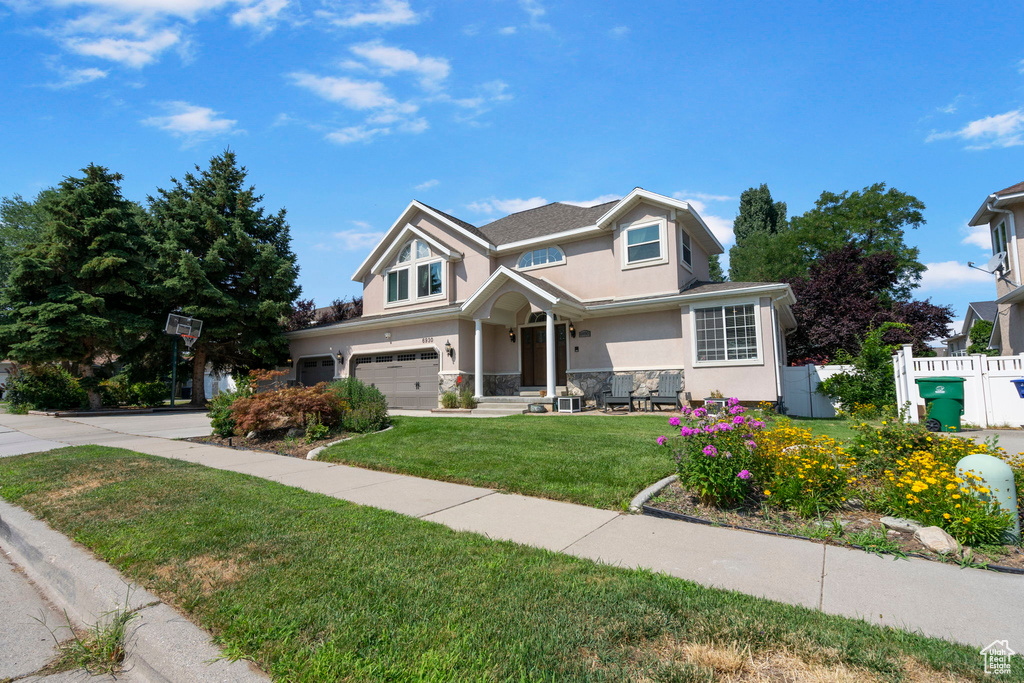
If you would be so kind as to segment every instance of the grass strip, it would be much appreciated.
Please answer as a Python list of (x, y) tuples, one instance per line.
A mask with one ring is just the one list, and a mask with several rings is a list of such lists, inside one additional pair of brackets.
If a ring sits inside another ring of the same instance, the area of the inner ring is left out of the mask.
[(230, 655), (251, 659), (281, 681), (375, 680), (459, 680), (704, 681), (723, 676), (871, 680), (983, 680), (980, 659), (973, 648), (721, 590), (654, 573), (617, 568), (468, 533), (243, 475), (106, 447), (84, 446), (0, 460), (0, 495), (38, 515), (210, 630)]

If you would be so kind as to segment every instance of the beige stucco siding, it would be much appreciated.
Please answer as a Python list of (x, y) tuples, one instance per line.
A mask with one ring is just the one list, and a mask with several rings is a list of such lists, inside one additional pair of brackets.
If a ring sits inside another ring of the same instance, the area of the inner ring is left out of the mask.
[(772, 304), (769, 297), (730, 300), (729, 303), (756, 303), (759, 324), (758, 337), (760, 358), (756, 361), (744, 361), (740, 363), (696, 364), (694, 358), (693, 316), (692, 309), (721, 305), (721, 301), (710, 301), (681, 308), (684, 348), (683, 356), (685, 365), (685, 388), (694, 400), (706, 398), (714, 391), (719, 391), (727, 397), (734, 396), (746, 401), (775, 401), (778, 397), (776, 364), (778, 360), (772, 334)]
[[(651, 369), (680, 369), (684, 367), (683, 353), (685, 348), (678, 308), (663, 311), (601, 318), (593, 318), (575, 322), (577, 337), (568, 339), (568, 371), (625, 371)], [(582, 337), (578, 334), (584, 330), (590, 331), (591, 337)]]

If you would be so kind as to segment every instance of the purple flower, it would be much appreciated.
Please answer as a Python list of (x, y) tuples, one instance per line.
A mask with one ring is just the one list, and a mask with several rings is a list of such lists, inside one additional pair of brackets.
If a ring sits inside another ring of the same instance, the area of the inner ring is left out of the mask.
[(727, 405), (732, 406), (737, 406), (739, 403), (739, 399), (735, 397), (731, 397), (727, 402)]
[(748, 440), (744, 443), (750, 450), (754, 450), (757, 446), (756, 442), (752, 441), (753, 440)]
[(719, 431), (731, 431), (734, 429), (734, 425), (729, 423), (720, 423), (718, 426)]
[(668, 423), (672, 426), (679, 426), (680, 424), (680, 418), (678, 417), (671, 417)]
[(742, 406), (738, 405), (729, 409), (729, 413), (733, 415), (737, 415), (746, 412), (746, 408)]
[(737, 476), (742, 480), (746, 480), (752, 477), (751, 473), (748, 470), (744, 469), (739, 472)]
[(743, 424), (745, 420), (745, 418), (739, 415), (738, 415), (733, 418), (732, 423), (735, 425)]
[(765, 423), (764, 422), (759, 420), (755, 420), (750, 423), (750, 426), (754, 428), (760, 428), (764, 427)]
[(728, 459), (732, 457), (732, 456), (731, 452), (728, 451), (724, 453), (724, 457)]
[(713, 457), (717, 455), (717, 449), (712, 445), (708, 445), (703, 448), (703, 453), (708, 456)]
[(703, 418), (707, 413), (706, 409), (702, 408), (697, 408), (692, 411), (693, 417), (697, 419)]
[(661, 446), (665, 445), (667, 441), (667, 437), (665, 436), (659, 436), (656, 441), (657, 441), (658, 445)]

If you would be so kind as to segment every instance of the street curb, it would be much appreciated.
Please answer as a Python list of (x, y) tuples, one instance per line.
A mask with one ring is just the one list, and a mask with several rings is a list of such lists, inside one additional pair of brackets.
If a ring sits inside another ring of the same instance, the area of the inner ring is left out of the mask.
[(51, 601), (79, 626), (103, 622), (115, 610), (133, 609), (139, 617), (132, 622), (125, 666), (136, 679), (158, 683), (181, 681), (204, 683), (269, 681), (269, 677), (250, 663), (242, 660), (232, 662), (226, 659), (207, 633), (158, 599), (155, 595), (125, 579), (119, 572), (21, 508), (0, 499), (0, 546)]
[(678, 479), (678, 475), (674, 474), (667, 477), (646, 488), (633, 498), (629, 505), (628, 511), (633, 514), (642, 514), (644, 505), (653, 497), (664, 488)]
[(306, 456), (306, 460), (316, 460), (321, 452), (327, 448), (343, 443), (352, 439), (375, 434), (380, 434), (393, 429), (393, 425), (391, 425), (381, 430), (365, 434), (358, 434), (335, 441), (309, 451)]

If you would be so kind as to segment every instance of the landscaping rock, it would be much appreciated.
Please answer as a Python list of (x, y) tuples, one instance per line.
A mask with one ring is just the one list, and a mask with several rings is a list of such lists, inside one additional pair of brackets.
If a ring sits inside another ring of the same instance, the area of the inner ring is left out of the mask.
[(955, 539), (942, 529), (936, 526), (919, 528), (914, 534), (914, 538), (930, 550), (939, 554), (951, 554), (955, 555), (959, 553), (961, 549), (960, 544)]
[(294, 427), (288, 430), (285, 437), (292, 438), (296, 438), (304, 436), (304, 430)]
[(246, 435), (246, 439), (253, 439), (257, 437), (258, 433), (254, 430), (249, 432)]
[(863, 503), (860, 499), (854, 498), (849, 498), (843, 505), (844, 508), (848, 510), (863, 510)]
[(922, 528), (922, 524), (913, 520), (889, 516), (880, 518), (881, 523), (888, 528), (901, 532), (914, 533)]

